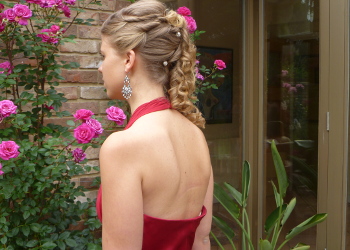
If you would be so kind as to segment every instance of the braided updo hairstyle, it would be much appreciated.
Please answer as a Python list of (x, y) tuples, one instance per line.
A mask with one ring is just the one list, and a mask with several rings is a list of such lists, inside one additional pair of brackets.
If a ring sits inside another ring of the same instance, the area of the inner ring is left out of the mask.
[[(164, 4), (155, 0), (141, 0), (118, 11), (110, 16), (104, 23), (101, 30), (102, 36), (106, 36), (119, 53), (123, 53), (132, 49), (136, 51), (142, 58), (150, 78), (156, 82), (163, 85), (170, 100), (173, 109), (177, 110), (197, 126), (204, 128), (205, 121), (201, 114), (191, 100), (197, 100), (193, 93), (195, 90), (195, 75), (194, 70), (196, 58), (196, 49), (190, 37), (185, 18), (174, 11), (167, 10)], [(167, 65), (163, 64), (166, 60)]]

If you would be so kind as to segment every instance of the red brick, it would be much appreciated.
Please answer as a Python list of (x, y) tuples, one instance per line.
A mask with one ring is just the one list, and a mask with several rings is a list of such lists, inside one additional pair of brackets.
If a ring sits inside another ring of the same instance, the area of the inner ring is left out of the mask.
[(78, 93), (78, 87), (57, 87), (56, 89), (58, 93), (63, 93), (65, 98), (69, 99), (70, 100), (75, 100), (79, 98)]
[(57, 61), (61, 63), (61, 61), (65, 61), (67, 63), (75, 62), (79, 64), (80, 66), (81, 56), (76, 54), (59, 54), (59, 58), (58, 56), (56, 60)]
[(94, 21), (90, 22), (92, 25), (97, 25), (99, 22), (99, 13), (95, 11), (90, 11), (86, 10), (88, 11), (83, 12), (78, 15), (78, 18), (85, 19), (85, 20), (88, 19), (94, 19)]
[(104, 87), (81, 87), (80, 95), (82, 99), (106, 99), (108, 98)]
[(67, 122), (68, 120), (72, 120), (73, 118), (64, 117), (64, 118), (55, 117), (53, 118), (45, 118), (44, 121), (44, 125), (46, 125), (50, 123), (63, 126), (64, 127), (68, 127)]
[(71, 25), (68, 30), (66, 30), (65, 34), (64, 32), (64, 37), (68, 37), (69, 35), (73, 35), (77, 37), (78, 33), (78, 29), (77, 25)]
[(87, 53), (98, 53), (99, 51), (100, 45), (100, 41), (94, 40), (78, 40), (77, 38), (76, 43), (67, 43), (63, 45), (60, 46), (60, 51), (63, 52), (68, 52)]
[(94, 114), (98, 114), (99, 108), (99, 104), (98, 102), (94, 102), (88, 101), (90, 102), (71, 102), (63, 103), (62, 108), (61, 106), (61, 111), (64, 111), (62, 110), (68, 111), (73, 114), (78, 110), (81, 109), (87, 109), (91, 110)]
[(97, 159), (99, 158), (99, 154), (100, 148), (96, 148), (90, 147), (85, 151), (86, 157), (88, 159)]
[(116, 1), (115, 11), (117, 11), (121, 9), (130, 5), (131, 3), (128, 1), (118, 0), (120, 1)]
[(80, 62), (81, 68), (92, 69), (98, 69), (99, 66), (101, 62), (101, 57), (99, 56), (81, 56), (80, 58)]
[(100, 32), (101, 30), (100, 26), (79, 26), (78, 31), (78, 37), (80, 38), (95, 39), (99, 39), (101, 38), (101, 34)]
[(109, 13), (101, 12), (99, 15), (100, 24), (102, 25), (103, 23), (112, 13)]
[(87, 189), (99, 188), (98, 187), (97, 185), (93, 185), (93, 182), (96, 177), (83, 177), (81, 178), (80, 179), (80, 186), (82, 186), (86, 188)]
[(116, 4), (115, 5), (116, 0), (100, 0), (101, 4), (103, 5), (99, 6), (101, 5), (92, 5), (94, 4), (89, 5), (86, 9), (90, 9), (103, 10), (113, 10), (114, 12), (115, 8)]
[(97, 70), (90, 71), (74, 70), (62, 70), (62, 76), (66, 79), (61, 81), (64, 82), (70, 82), (89, 83), (96, 83), (98, 79), (98, 74), (99, 74)]

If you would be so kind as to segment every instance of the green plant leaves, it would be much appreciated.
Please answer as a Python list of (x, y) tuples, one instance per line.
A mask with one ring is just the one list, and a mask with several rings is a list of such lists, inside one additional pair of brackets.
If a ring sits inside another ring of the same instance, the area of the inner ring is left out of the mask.
[(262, 250), (273, 250), (273, 248), (271, 244), (268, 240), (264, 240), (260, 239), (259, 244), (259, 249)]
[(242, 206), (246, 208), (248, 195), (249, 194), (250, 182), (250, 165), (248, 161), (244, 161), (243, 165), (242, 178)]
[(292, 239), (294, 237), (307, 229), (316, 225), (322, 222), (327, 218), (327, 214), (323, 213), (321, 214), (317, 214), (311, 217), (300, 224), (294, 228), (286, 235), (285, 239), (288, 240)]
[(216, 183), (214, 183), (214, 196), (223, 206), (229, 214), (233, 217), (238, 218), (240, 214), (239, 208), (238, 206), (231, 198), (223, 188)]
[(271, 148), (273, 160), (278, 181), (279, 191), (280, 195), (283, 197), (285, 197), (288, 185), (288, 181), (287, 176), (283, 162), (278, 151), (274, 139), (271, 144)]
[(268, 217), (265, 222), (264, 229), (265, 229), (265, 233), (269, 236), (272, 230), (275, 225), (279, 220), (280, 216), (284, 213), (287, 207), (287, 205), (285, 204), (283, 204), (282, 207), (277, 207)]
[(231, 242), (235, 234), (232, 228), (222, 219), (218, 217), (214, 216), (213, 217), (213, 221), (222, 231), (229, 240)]
[(296, 204), (296, 198), (293, 198), (287, 206), (282, 219), (281, 224), (284, 225), (287, 220), (294, 209), (294, 208)]
[(295, 247), (292, 248), (292, 250), (306, 250), (310, 249), (310, 246), (308, 245), (306, 245), (302, 243), (298, 243)]

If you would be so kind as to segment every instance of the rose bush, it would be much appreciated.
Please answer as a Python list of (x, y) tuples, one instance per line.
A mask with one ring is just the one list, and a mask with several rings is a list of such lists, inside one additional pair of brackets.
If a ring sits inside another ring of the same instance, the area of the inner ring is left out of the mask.
[[(83, 203), (76, 198), (83, 196), (85, 189), (71, 181), (73, 177), (99, 168), (87, 165), (85, 150), (90, 147), (99, 147), (103, 138), (99, 137), (103, 131), (102, 125), (90, 110), (78, 110), (66, 127), (55, 124), (46, 124), (45, 119), (54, 116), (58, 117), (71, 116), (69, 112), (59, 110), (65, 100), (63, 94), (57, 92), (55, 88), (64, 79), (61, 75), (61, 70), (78, 67), (78, 63), (67, 63), (59, 60), (58, 45), (74, 41), (74, 36), (63, 35), (72, 24), (89, 24), (93, 19), (82, 20), (77, 17), (84, 9), (76, 6), (84, 7), (89, 4), (97, 4), (96, 0), (24, 0), (18, 3), (8, 2), (0, 2), (0, 53), (1, 57), (0, 70), (0, 249), (101, 249), (100, 239), (94, 237), (94, 231), (100, 228), (100, 223), (96, 217), (94, 201), (88, 199)], [(76, 224), (83, 224), (84, 228), (80, 230), (73, 229)], [(72, 13), (77, 13), (69, 19)]]

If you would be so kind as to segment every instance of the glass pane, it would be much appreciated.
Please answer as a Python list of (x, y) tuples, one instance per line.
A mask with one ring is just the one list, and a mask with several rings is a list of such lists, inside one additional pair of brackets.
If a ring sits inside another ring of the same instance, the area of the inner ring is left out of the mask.
[[(265, 100), (265, 117), (266, 139), (265, 170), (266, 200), (265, 215), (268, 216), (276, 207), (274, 195), (270, 180), (277, 185), (277, 181), (271, 154), (269, 141), (274, 139), (285, 165), (289, 181), (289, 185), (285, 202), (289, 202), (293, 197), (297, 197), (297, 204), (292, 214), (286, 224), (282, 235), (317, 212), (317, 183), (318, 161), (318, 117), (319, 93), (319, 0), (286, 0), (282, 1), (270, 0), (265, 0), (264, 6), (265, 12), (265, 43), (264, 74), (266, 95)], [(304, 232), (288, 243), (285, 249), (293, 247), (299, 242), (309, 244), (313, 250), (316, 246), (316, 228), (314, 227)]]
[[(197, 23), (198, 30), (202, 30), (206, 31), (196, 43), (202, 56), (199, 57), (200, 65), (205, 64), (207, 68), (211, 67), (216, 59), (220, 59), (225, 61), (227, 68), (221, 72), (226, 77), (215, 80), (219, 86), (218, 90), (210, 89), (200, 96), (200, 108), (203, 112), (207, 121), (206, 129), (204, 131), (209, 147), (210, 151), (214, 174), (214, 178), (216, 183), (228, 182), (240, 189), (242, 157), (242, 71), (243, 64), (242, 59), (242, 41), (243, 37), (242, 28), (242, 8), (243, 0), (217, 0), (214, 2), (211, 0), (179, 0), (175, 1), (163, 0), (170, 7), (174, 9), (182, 6), (186, 6), (190, 8), (193, 16)], [(218, 203), (214, 201), (214, 214), (226, 218), (230, 218), (220, 207)], [(228, 242), (223, 234), (214, 226), (213, 231), (224, 245)], [(212, 240), (213, 250), (217, 244)], [(238, 229), (234, 230), (239, 233)]]

